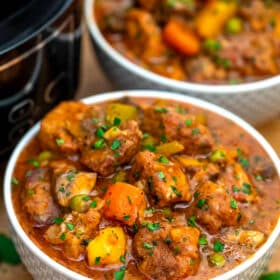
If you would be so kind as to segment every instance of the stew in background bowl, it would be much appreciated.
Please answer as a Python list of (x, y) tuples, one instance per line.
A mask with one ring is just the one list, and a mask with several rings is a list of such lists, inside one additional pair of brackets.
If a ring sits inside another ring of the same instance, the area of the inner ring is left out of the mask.
[(144, 68), (166, 77), (177, 80), (209, 84), (236, 84), (264, 79), (279, 74), (280, 70), (280, 4), (276, 1), (255, 0), (249, 1), (240, 1), (236, 0), (224, 1), (220, 0), (208, 1), (193, 0), (189, 1), (173, 0), (160, 0), (144, 1), (122, 0), (118, 1), (106, 0), (99, 0), (95, 2), (94, 10), (97, 23), (104, 37), (117, 51), (130, 60)]
[(100, 66), (114, 85), (120, 89), (156, 89), (176, 92), (206, 100), (223, 107), (237, 114), (250, 123), (254, 125), (259, 125), (269, 121), (279, 116), (280, 110), (278, 105), (280, 101), (280, 76), (278, 75), (264, 79), (251, 82), (236, 84), (207, 84), (191, 82), (187, 80), (183, 81), (172, 79), (158, 74), (133, 62), (117, 51), (106, 39), (99, 28), (94, 10), (97, 0), (86, 0), (84, 10), (86, 22)]
[[(57, 262), (83, 275), (99, 279), (105, 273), (111, 278), (124, 275), (130, 279), (145, 279), (150, 276), (154, 279), (185, 279), (205, 279), (224, 273), (221, 279), (230, 279), (239, 273), (256, 277), (262, 272), (259, 263), (266, 262), (270, 253), (269, 249), (278, 235), (278, 227), (273, 231), (279, 216), (279, 176), (277, 170), (278, 158), (261, 136), (241, 120), (220, 108), (203, 102), (177, 95), (153, 92), (126, 92), (94, 97), (90, 100), (98, 105), (89, 106), (77, 102), (65, 103), (46, 116), (42, 123), (42, 128), (37, 137), (38, 126), (13, 155), (6, 174), (6, 183), (14, 185), (13, 197), (15, 208), (21, 227), (15, 217), (11, 218), (10, 211), (14, 213), (9, 185), (5, 186), (6, 205), (13, 227), (27, 238), (28, 247), (37, 254), (42, 254), (38, 247)], [(53, 262), (43, 254), (44, 262), (53, 267)], [(23, 232), (22, 228), (27, 232), (33, 244)], [(20, 153), (15, 173), (14, 166)], [(67, 268), (64, 273), (72, 277)], [(110, 242), (114, 243), (116, 247), (110, 247)], [(226, 134), (230, 130), (233, 137)], [(66, 121), (59, 121), (63, 116)]]

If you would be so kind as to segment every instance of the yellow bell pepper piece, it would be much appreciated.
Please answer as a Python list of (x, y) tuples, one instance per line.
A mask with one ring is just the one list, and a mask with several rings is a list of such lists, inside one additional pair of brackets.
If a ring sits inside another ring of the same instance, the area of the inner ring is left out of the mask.
[(180, 143), (177, 141), (172, 141), (174, 142), (170, 142), (162, 144), (156, 147), (156, 152), (162, 154), (166, 156), (172, 155), (180, 152), (184, 150), (184, 146)]
[(100, 231), (99, 235), (88, 244), (87, 251), (88, 261), (90, 266), (114, 264), (120, 263), (120, 256), (124, 256), (126, 247), (126, 237), (124, 232), (121, 227), (108, 227)]
[(115, 118), (119, 118), (121, 121), (132, 120), (136, 120), (138, 119), (138, 115), (137, 108), (134, 106), (125, 104), (117, 103), (111, 103), (107, 105), (106, 110), (107, 119), (110, 123), (114, 124), (114, 122)]
[(235, 1), (227, 1), (215, 0), (206, 5), (204, 9), (199, 13), (195, 21), (195, 24), (198, 34), (203, 37), (206, 38), (216, 37), (221, 31), (224, 26), (229, 19), (234, 16), (237, 10), (237, 5)]
[(276, 38), (280, 38), (280, 14), (279, 14), (275, 17), (275, 21), (274, 34), (276, 37)]
[(178, 159), (180, 163), (185, 167), (191, 167), (189, 166), (200, 167), (202, 166), (206, 163), (204, 162), (198, 161), (197, 159), (183, 156), (179, 156), (178, 158), (177, 156), (177, 161)]

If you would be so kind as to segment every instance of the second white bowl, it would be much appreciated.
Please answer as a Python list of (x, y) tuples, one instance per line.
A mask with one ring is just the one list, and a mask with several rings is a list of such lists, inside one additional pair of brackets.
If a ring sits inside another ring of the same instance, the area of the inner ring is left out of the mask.
[(85, 0), (85, 13), (86, 23), (90, 33), (100, 65), (106, 74), (113, 83), (121, 89), (141, 89), (143, 88), (173, 91), (200, 98), (216, 104), (225, 108), (237, 114), (252, 124), (257, 125), (267, 122), (280, 114), (280, 75), (267, 79), (251, 83), (246, 83), (238, 85), (207, 85), (178, 81), (163, 77), (145, 69), (133, 63), (127, 59), (110, 46), (101, 33), (98, 27), (94, 16), (93, 9), (96, 0)]

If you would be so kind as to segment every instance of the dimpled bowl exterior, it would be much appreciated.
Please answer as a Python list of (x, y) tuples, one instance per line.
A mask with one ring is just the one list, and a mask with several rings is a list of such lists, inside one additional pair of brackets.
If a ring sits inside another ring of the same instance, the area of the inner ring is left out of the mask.
[[(12, 232), (13, 240), (15, 243), (17, 249), (24, 264), (32, 276), (36, 280), (70, 280), (79, 279), (81, 278), (69, 277), (62, 274), (55, 270), (49, 265), (42, 261), (34, 255), (16, 234), (13, 230)], [(257, 280), (260, 276), (265, 270), (269, 261), (271, 258), (273, 251), (272, 249), (269, 249), (263, 257), (248, 269), (242, 273), (235, 277), (230, 278), (230, 280), (242, 280), (246, 279), (251, 280)], [(275, 249), (276, 243), (273, 246)]]
[(223, 86), (207, 85), (201, 85), (193, 83), (181, 82), (165, 78), (144, 69), (134, 64), (125, 58), (116, 51), (107, 43), (97, 27), (92, 10), (95, 0), (85, 0), (85, 15), (87, 24), (99, 63), (105, 73), (114, 84), (121, 89), (154, 89), (172, 91), (203, 99), (223, 107), (235, 113), (253, 125), (259, 125), (275, 118), (280, 115), (280, 76), (278, 76), (258, 82), (239, 85), (227, 85)]
[[(21, 152), (30, 141), (39, 131), (39, 124), (37, 124), (24, 136), (15, 149), (8, 163), (4, 179), (4, 197), (5, 205), (11, 227), (11, 234), (23, 262), (26, 266), (28, 270), (36, 280), (90, 280), (90, 279), (72, 271), (61, 265), (53, 260), (39, 249), (29, 238), (24, 231), (17, 219), (15, 211), (13, 207), (11, 183), (15, 166), (18, 158)], [(280, 177), (280, 163), (278, 157), (271, 147), (261, 135), (245, 122), (231, 113), (219, 107), (201, 100), (185, 96), (172, 93), (157, 91), (148, 91), (128, 91), (109, 93), (94, 96), (83, 100), (85, 103), (92, 104), (114, 100), (125, 97), (144, 97), (159, 98), (178, 101), (185, 102), (216, 113), (231, 120), (248, 132), (264, 149), (272, 160), (277, 171), (278, 177)], [(273, 251), (277, 246), (280, 234), (280, 220), (266, 242), (252, 257), (233, 269), (211, 280), (242, 280), (246, 279), (253, 280), (257, 280), (265, 269), (272, 255)]]

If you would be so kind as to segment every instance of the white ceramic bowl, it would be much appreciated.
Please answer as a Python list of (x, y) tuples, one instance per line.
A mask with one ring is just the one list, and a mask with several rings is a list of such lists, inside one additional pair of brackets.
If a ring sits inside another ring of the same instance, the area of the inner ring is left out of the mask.
[[(16, 163), (19, 156), (22, 151), (39, 130), (39, 122), (24, 136), (15, 149), (8, 163), (4, 179), (4, 195), (5, 205), (12, 231), (12, 237), (16, 245), (16, 247), (26, 267), (36, 280), (66, 280), (70, 279), (83, 280), (89, 279), (74, 272), (61, 265), (53, 260), (39, 249), (29, 238), (20, 225), (15, 212), (12, 201), (12, 194), (11, 181)], [(190, 104), (213, 112), (221, 116), (229, 119), (240, 126), (250, 134), (263, 148), (272, 160), (280, 178), (280, 163), (276, 154), (264, 138), (253, 128), (244, 121), (235, 115), (217, 106), (201, 100), (177, 94), (158, 91), (140, 90), (138, 91), (126, 91), (103, 94), (90, 97), (83, 100), (86, 103), (91, 104), (114, 100), (127, 96), (136, 97), (148, 97), (172, 100), (176, 100)], [(256, 280), (264, 270), (272, 254), (274, 248), (276, 247), (278, 238), (280, 234), (280, 220), (277, 225), (264, 245), (258, 250), (254, 256), (232, 270), (213, 279), (218, 280), (241, 280), (245, 279)]]
[(163, 77), (134, 64), (116, 51), (107, 42), (101, 33), (96, 23), (93, 11), (95, 0), (85, 0), (85, 16), (87, 25), (101, 66), (111, 81), (120, 89), (157, 89), (177, 92), (196, 97), (206, 100), (221, 106), (237, 114), (252, 124), (256, 125), (267, 122), (280, 114), (280, 75), (267, 79), (256, 82), (237, 85), (207, 85), (178, 81)]

